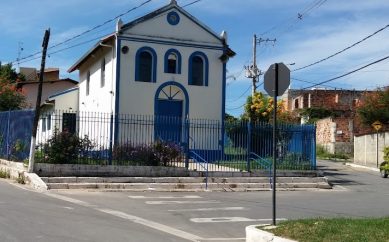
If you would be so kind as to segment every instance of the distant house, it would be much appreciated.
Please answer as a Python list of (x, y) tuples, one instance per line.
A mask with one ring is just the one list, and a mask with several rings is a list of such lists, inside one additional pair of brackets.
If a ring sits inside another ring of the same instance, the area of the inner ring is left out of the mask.
[[(59, 76), (59, 68), (46, 68), (43, 74), (43, 83), (42, 92), (41, 105), (44, 104), (49, 97), (50, 96), (56, 93), (75, 87), (79, 83), (76, 81), (68, 78), (62, 79)], [(29, 108), (35, 108), (38, 93), (39, 77), (40, 73), (34, 68), (21, 67), (19, 72), (25, 76), (25, 80), (17, 83), (17, 87), (21, 88), (26, 97)]]
[[(360, 124), (355, 120), (356, 112), (356, 108), (363, 99), (365, 93), (370, 91), (346, 90), (336, 90), (318, 89), (306, 90), (290, 89), (285, 92), (282, 98), (284, 101), (285, 109), (289, 111), (299, 111), (310, 108), (316, 108), (328, 110), (333, 114), (328, 117), (320, 120), (316, 122), (317, 131), (316, 134), (316, 140), (317, 144), (322, 145), (331, 153), (344, 153), (353, 154), (353, 139), (356, 132), (360, 129)], [(302, 123), (306, 122), (306, 120), (302, 119)]]
[[(115, 118), (117, 114), (143, 115), (169, 117), (181, 120), (185, 118), (195, 118), (213, 120), (223, 122), (225, 113), (226, 71), (226, 65), (229, 58), (236, 54), (228, 47), (227, 34), (223, 31), (220, 36), (182, 8), (177, 5), (176, 1), (172, 0), (170, 4), (124, 25), (119, 19), (116, 28), (116, 32), (102, 39), (69, 69), (69, 73), (79, 69), (79, 112), (101, 112), (112, 113)], [(120, 128), (116, 121), (114, 129), (117, 137)], [(156, 130), (156, 136), (163, 136)], [(181, 134), (180, 130), (170, 131)], [(181, 130), (181, 125), (176, 127)]]

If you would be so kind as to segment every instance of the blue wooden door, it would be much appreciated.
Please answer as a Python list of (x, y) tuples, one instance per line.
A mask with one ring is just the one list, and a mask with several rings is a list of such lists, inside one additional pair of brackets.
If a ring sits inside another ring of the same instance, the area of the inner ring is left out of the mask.
[(182, 100), (165, 100), (161, 99), (157, 101), (158, 108), (157, 106), (157, 115), (155, 121), (155, 132), (156, 138), (165, 141), (170, 141), (174, 142), (179, 143), (181, 142), (182, 122), (182, 114), (183, 104)]

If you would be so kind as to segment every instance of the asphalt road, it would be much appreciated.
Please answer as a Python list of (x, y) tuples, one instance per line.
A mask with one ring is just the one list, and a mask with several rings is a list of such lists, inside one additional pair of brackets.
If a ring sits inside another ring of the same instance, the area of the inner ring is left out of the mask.
[[(16, 186), (0, 180), (0, 241), (244, 241), (245, 233), (244, 229), (246, 225), (271, 223), (272, 213), (272, 192), (225, 193), (221, 192), (181, 193), (159, 193), (153, 192), (133, 193), (71, 191), (39, 193), (22, 189)], [(331, 183), (335, 185), (333, 190), (301, 191), (277, 192), (277, 218), (281, 220), (311, 217), (376, 217), (389, 216), (389, 179), (382, 179), (377, 172), (347, 167), (339, 163), (329, 162), (319, 162), (319, 168), (324, 170)]]

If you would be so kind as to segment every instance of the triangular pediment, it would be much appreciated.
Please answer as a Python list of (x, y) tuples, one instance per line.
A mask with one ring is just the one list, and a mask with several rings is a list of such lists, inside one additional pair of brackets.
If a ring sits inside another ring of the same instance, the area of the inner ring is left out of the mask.
[(186, 41), (222, 45), (223, 43), (223, 39), (209, 28), (176, 4), (170, 4), (135, 20), (127, 24), (123, 25), (120, 32), (122, 35), (141, 36), (152, 38), (157, 38), (168, 39), (176, 41)]

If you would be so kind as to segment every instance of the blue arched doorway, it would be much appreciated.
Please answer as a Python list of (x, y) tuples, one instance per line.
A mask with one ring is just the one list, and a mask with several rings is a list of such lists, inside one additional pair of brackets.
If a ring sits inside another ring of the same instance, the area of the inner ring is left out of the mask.
[(158, 88), (155, 94), (155, 103), (154, 107), (155, 119), (155, 126), (154, 130), (156, 139), (178, 143), (181, 143), (184, 139), (184, 123), (183, 121), (185, 117), (188, 117), (189, 107), (189, 97), (187, 92), (183, 85), (174, 81), (170, 81), (163, 84)]

